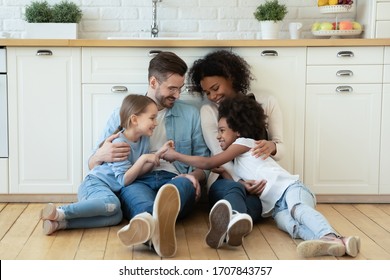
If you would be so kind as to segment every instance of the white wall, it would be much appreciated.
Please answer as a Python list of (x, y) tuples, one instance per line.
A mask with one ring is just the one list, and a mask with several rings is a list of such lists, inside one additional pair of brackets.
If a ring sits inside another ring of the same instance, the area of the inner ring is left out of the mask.
[[(260, 24), (254, 18), (253, 13), (258, 5), (265, 2), (265, 0), (162, 0), (158, 5), (158, 22), (160, 31), (159, 36), (201, 37), (207, 39), (252, 39), (261, 38)], [(152, 0), (70, 0), (79, 5), (83, 11), (84, 15), (79, 27), (79, 38), (86, 39), (102, 39), (112, 36), (150, 37), (150, 30), (152, 14)], [(278, 0), (287, 5), (289, 13), (285, 18), (280, 38), (288, 38), (287, 26), (290, 21), (301, 21), (304, 25), (303, 38), (313, 38), (310, 30), (311, 24), (316, 21), (335, 21), (335, 14), (321, 14), (317, 7), (317, 0)], [(31, 0), (0, 0), (0, 31), (7, 32), (2, 34), (15, 38), (23, 38), (25, 29), (24, 12), (25, 6), (31, 3)], [(353, 8), (351, 13), (339, 15), (339, 18), (355, 19), (356, 12)], [(47, 0), (51, 4), (59, 2), (61, 0)], [(372, 1), (370, 0), (358, 0), (362, 1)]]

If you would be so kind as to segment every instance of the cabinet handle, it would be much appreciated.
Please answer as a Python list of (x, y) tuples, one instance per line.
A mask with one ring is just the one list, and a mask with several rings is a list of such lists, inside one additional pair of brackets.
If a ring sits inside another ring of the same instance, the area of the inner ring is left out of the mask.
[(121, 93), (128, 92), (128, 90), (126, 86), (114, 86), (111, 88), (111, 92), (116, 93)]
[(353, 76), (353, 72), (350, 70), (340, 70), (336, 72), (336, 76), (340, 77), (345, 76)]
[(339, 86), (336, 88), (336, 92), (341, 93), (348, 93), (353, 92), (353, 88), (350, 86)]
[(354, 53), (351, 51), (341, 51), (337, 53), (337, 57), (354, 57)]
[(53, 55), (52, 51), (50, 50), (38, 50), (36, 54), (38, 56), (49, 56)]
[(149, 57), (153, 57), (157, 55), (163, 51), (160, 50), (150, 50), (148, 55)]
[(274, 50), (265, 50), (261, 52), (261, 56), (278, 56), (278, 52)]

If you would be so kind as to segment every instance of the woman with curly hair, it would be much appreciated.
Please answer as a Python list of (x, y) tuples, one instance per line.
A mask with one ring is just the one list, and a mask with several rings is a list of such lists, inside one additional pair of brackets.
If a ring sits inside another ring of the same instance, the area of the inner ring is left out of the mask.
[[(234, 172), (242, 180), (259, 180), (263, 178), (266, 182), (266, 186), (259, 197), (263, 204), (262, 217), (273, 217), (278, 227), (289, 234), (293, 238), (299, 238), (306, 240), (297, 246), (298, 254), (304, 257), (312, 257), (325, 255), (340, 256), (347, 254), (354, 257), (358, 254), (360, 247), (360, 238), (356, 236), (342, 237), (334, 230), (324, 216), (315, 209), (316, 201), (314, 194), (300, 181), (298, 175), (293, 175), (286, 171), (275, 161), (270, 157), (263, 159), (252, 156), (251, 150), (255, 145), (255, 139), (266, 139), (267, 133), (264, 111), (260, 104), (249, 98), (242, 96), (238, 96), (223, 100), (219, 105), (218, 139), (222, 152), (211, 157), (205, 157), (189, 156), (178, 153), (170, 148), (162, 157), (169, 161), (177, 160), (196, 167), (204, 169), (214, 168), (234, 160)], [(216, 224), (212, 225), (206, 240), (208, 244), (218, 244), (223, 236), (219, 230), (211, 228)], [(216, 208), (228, 206), (228, 201), (222, 199), (215, 204), (211, 212)]]
[[(249, 64), (241, 57), (231, 51), (219, 50), (211, 53), (195, 61), (189, 71), (188, 82), (193, 86), (193, 90), (207, 97), (207, 101), (200, 108), (203, 137), (212, 155), (220, 154), (222, 150), (216, 138), (218, 131), (218, 106), (226, 98), (230, 97), (249, 96), (254, 98), (253, 94), (249, 93), (251, 82), (254, 78), (251, 73)], [(234, 175), (233, 165), (229, 162), (218, 168), (214, 168), (208, 178), (208, 195), (211, 206), (223, 198), (230, 204), (224, 207), (220, 206), (211, 211), (209, 219), (213, 229), (223, 232), (228, 237), (215, 244), (208, 244), (216, 248), (222, 245), (224, 240), (230, 245), (241, 245), (242, 236), (251, 231), (253, 222), (258, 222), (261, 218), (262, 206), (258, 196), (264, 188), (266, 182), (262, 180), (247, 180), (238, 182), (238, 178)], [(276, 100), (273, 96), (260, 95), (257, 101), (262, 104), (267, 118), (265, 119), (268, 137), (256, 138), (256, 145), (251, 152), (257, 157), (264, 159), (270, 156), (277, 160), (282, 157), (284, 148), (283, 141), (283, 128), (281, 111)], [(222, 174), (231, 174), (231, 179), (223, 178)], [(248, 121), (263, 122), (260, 118)], [(234, 216), (229, 211), (233, 213), (230, 209), (234, 210)]]

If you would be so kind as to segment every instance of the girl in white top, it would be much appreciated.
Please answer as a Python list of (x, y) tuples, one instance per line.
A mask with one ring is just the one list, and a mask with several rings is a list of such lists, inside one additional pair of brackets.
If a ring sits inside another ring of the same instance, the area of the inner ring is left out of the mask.
[(316, 200), (313, 193), (299, 181), (299, 176), (291, 174), (285, 170), (270, 157), (263, 159), (254, 157), (251, 153), (251, 149), (255, 146), (255, 139), (263, 139), (267, 136), (266, 123), (266, 117), (262, 108), (257, 102), (250, 98), (243, 96), (236, 96), (235, 98), (225, 99), (219, 106), (218, 140), (223, 152), (209, 158), (188, 156), (180, 154), (171, 149), (163, 155), (164, 159), (171, 161), (176, 160), (191, 164), (199, 168), (208, 169), (217, 167), (227, 162), (233, 161), (235, 174), (242, 180), (266, 180), (266, 186), (260, 196), (263, 206), (262, 217), (272, 216), (279, 228), (289, 233), (292, 238), (300, 238), (306, 241), (300, 243), (297, 248), (299, 254), (304, 257), (310, 257), (324, 255), (342, 256), (346, 253), (354, 257), (358, 254), (360, 246), (360, 239), (354, 236), (348, 237), (341, 237), (329, 224), (325, 217), (315, 209)]
[[(192, 85), (194, 90), (207, 98), (200, 109), (202, 132), (206, 143), (212, 155), (219, 154), (222, 150), (216, 138), (218, 131), (218, 105), (226, 98), (238, 96), (249, 95), (250, 85), (254, 78), (250, 70), (250, 65), (240, 56), (232, 52), (224, 50), (217, 50), (195, 61), (189, 71), (188, 83)], [(220, 206), (210, 211), (209, 219), (212, 227), (224, 225), (225, 230), (221, 230), (219, 235), (212, 238), (206, 238), (206, 242), (210, 247), (217, 248), (223, 244), (225, 240), (228, 245), (237, 246), (241, 245), (242, 237), (252, 229), (252, 222), (261, 221), (262, 204), (257, 198), (266, 184), (264, 180), (247, 180), (241, 184), (237, 182), (238, 178), (235, 174), (231, 163), (225, 163), (218, 168), (214, 168), (208, 177), (207, 184), (208, 197), (211, 207), (221, 200), (225, 200), (225, 206)], [(258, 139), (252, 153), (257, 157), (266, 158), (270, 156), (277, 160), (283, 156), (284, 147), (283, 142), (283, 131), (282, 114), (276, 99), (272, 96), (262, 95), (257, 95), (257, 101), (262, 104), (268, 117), (267, 121), (268, 139)], [(225, 172), (231, 174), (231, 179), (225, 179), (220, 175)], [(221, 211), (223, 208), (232, 212)], [(222, 232), (226, 232), (226, 238)]]

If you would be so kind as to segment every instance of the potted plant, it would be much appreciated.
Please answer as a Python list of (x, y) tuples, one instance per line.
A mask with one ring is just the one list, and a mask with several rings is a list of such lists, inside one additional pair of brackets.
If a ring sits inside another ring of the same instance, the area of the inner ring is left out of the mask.
[(42, 1), (34, 1), (29, 5), (26, 6), (25, 13), (25, 20), (27, 21), (26, 28), (26, 38), (56, 39), (77, 39), (78, 24), (81, 20), (83, 14), (80, 8), (75, 3), (64, 0), (52, 6), (50, 6), (46, 0)]
[(278, 0), (266, 0), (264, 4), (259, 5), (254, 13), (254, 17), (261, 23), (262, 37), (264, 39), (278, 39), (279, 33), (281, 27), (281, 23), (284, 18), (288, 12), (286, 5), (278, 3)]

